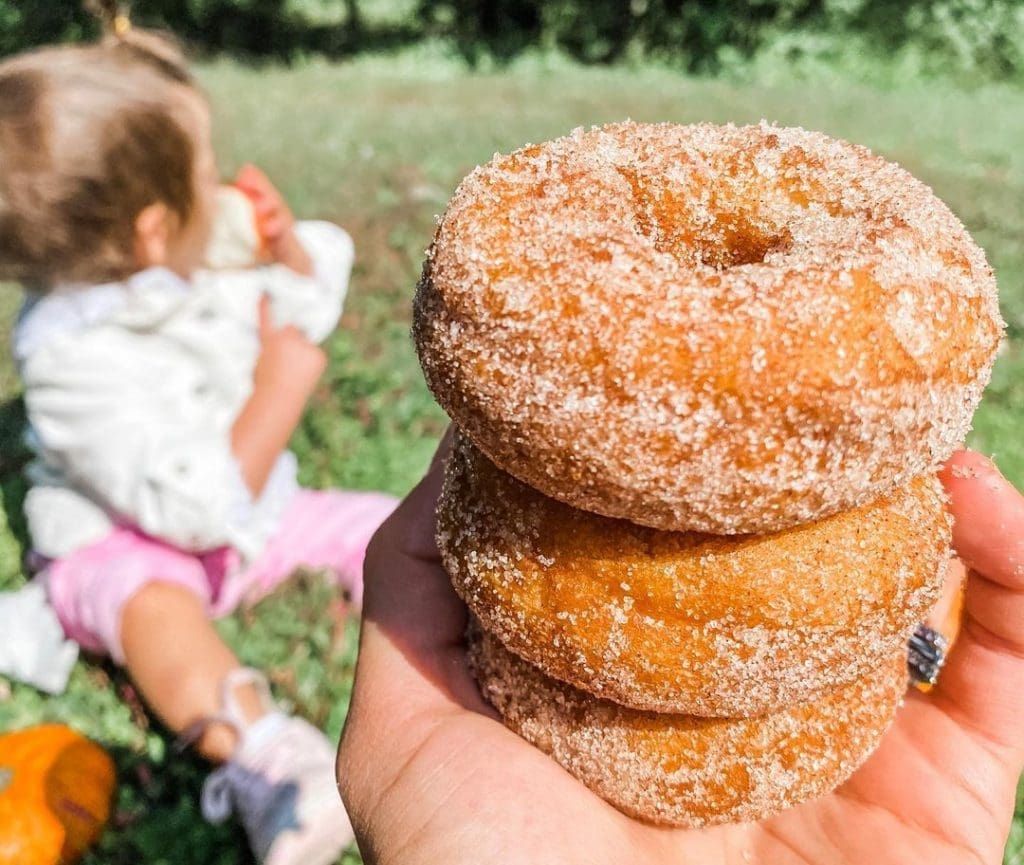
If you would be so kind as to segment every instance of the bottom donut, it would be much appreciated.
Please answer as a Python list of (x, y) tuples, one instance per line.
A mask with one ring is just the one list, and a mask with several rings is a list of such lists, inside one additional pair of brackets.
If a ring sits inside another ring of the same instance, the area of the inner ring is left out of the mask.
[(512, 653), (473, 620), (468, 633), (470, 662), (485, 698), (499, 711), (508, 727), (547, 754), (598, 795), (628, 815), (657, 824), (687, 827), (759, 820), (834, 789), (852, 774), (874, 750), (893, 718), (907, 686), (906, 653), (900, 652), (871, 674), (820, 699), (758, 717), (741, 719), (701, 718), (633, 710), (590, 695), (548, 677)]

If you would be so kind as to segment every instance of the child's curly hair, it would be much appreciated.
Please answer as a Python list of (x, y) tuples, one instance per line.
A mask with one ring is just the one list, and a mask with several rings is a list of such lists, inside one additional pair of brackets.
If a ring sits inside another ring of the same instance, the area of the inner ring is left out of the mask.
[(189, 220), (194, 204), (194, 148), (181, 91), (197, 89), (180, 49), (167, 37), (131, 29), (117, 0), (91, 0), (88, 4), (101, 20), (106, 34), (100, 44), (48, 48), (24, 54), (0, 64), (0, 279), (17, 281), (41, 291), (62, 283), (100, 282), (124, 279), (137, 268), (134, 255), (135, 219), (148, 204), (164, 202), (182, 222)]

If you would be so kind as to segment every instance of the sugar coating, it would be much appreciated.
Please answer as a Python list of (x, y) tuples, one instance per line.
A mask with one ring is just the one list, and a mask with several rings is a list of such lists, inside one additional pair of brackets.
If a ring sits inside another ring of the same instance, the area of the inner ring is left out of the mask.
[(777, 531), (866, 503), (939, 466), (962, 441), (989, 375), (1003, 331), (992, 270), (961, 224), (924, 184), (864, 148), (796, 128), (620, 124), (584, 131), (496, 158), (471, 173), (458, 188), (438, 228), (417, 292), (413, 332), (428, 384), (443, 407), (477, 445), (501, 467), (539, 490), (579, 508), (663, 529), (733, 534)]
[(597, 698), (549, 678), (501, 646), (500, 641), (470, 623), (470, 660), (485, 697), (501, 713), (507, 726), (548, 754), (596, 793), (627, 814), (653, 823), (686, 827), (759, 820), (804, 801), (826, 794), (848, 778), (871, 754), (894, 717), (907, 682), (905, 652), (890, 657), (868, 675), (815, 701), (752, 719), (712, 719), (634, 711)]
[(980, 476), (979, 472), (974, 467), (960, 464), (952, 465), (951, 472), (952, 476), (958, 479), (978, 479)]
[(494, 466), (463, 436), (457, 434), (438, 510), (438, 546), (455, 588), (486, 629), (511, 650), (553, 677), (631, 708), (706, 716), (754, 716), (818, 697), (867, 674), (897, 652), (939, 596), (949, 562), (950, 527), (942, 488), (935, 476), (923, 476), (890, 496), (815, 523), (767, 536), (715, 536), (669, 533), (582, 512), (540, 494)]

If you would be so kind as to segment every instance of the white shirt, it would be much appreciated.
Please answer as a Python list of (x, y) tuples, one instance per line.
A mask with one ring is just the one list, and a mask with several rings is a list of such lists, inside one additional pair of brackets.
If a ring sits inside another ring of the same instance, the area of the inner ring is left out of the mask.
[(14, 357), (24, 386), (29, 425), (28, 440), (37, 457), (27, 472), (32, 485), (24, 506), (35, 550), (54, 559), (104, 538), (115, 525), (128, 525), (189, 551), (202, 551), (230, 544), (248, 561), (257, 556), (275, 529), (297, 488), (295, 456), (283, 453), (258, 499), (250, 495), (230, 447), (230, 429), (252, 392), (253, 374), (259, 351), (258, 321), (260, 296), (268, 294), (275, 324), (293, 324), (318, 343), (337, 326), (353, 260), (353, 244), (344, 230), (325, 222), (302, 222), (295, 229), (316, 267), (314, 277), (304, 277), (280, 265), (236, 272), (198, 272), (190, 282), (161, 267), (143, 271), (125, 282), (87, 287), (73, 286), (28, 298), (13, 334)]

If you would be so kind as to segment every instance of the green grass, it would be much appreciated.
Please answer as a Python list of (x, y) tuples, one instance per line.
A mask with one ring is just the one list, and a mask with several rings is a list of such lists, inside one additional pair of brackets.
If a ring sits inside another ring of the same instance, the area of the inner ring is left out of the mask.
[[(254, 160), (278, 182), (299, 214), (331, 218), (346, 226), (356, 238), (359, 258), (343, 326), (330, 343), (331, 368), (294, 443), (306, 484), (407, 490), (423, 469), (444, 423), (423, 385), (407, 336), (410, 297), (434, 220), (461, 176), (494, 152), (563, 133), (575, 126), (619, 119), (746, 122), (763, 118), (815, 128), (869, 145), (923, 177), (953, 207), (988, 251), (999, 278), (1010, 337), (977, 420), (972, 444), (993, 455), (1013, 481), (1024, 485), (1024, 438), (1016, 434), (1024, 414), (1024, 91), (1000, 85), (960, 92), (945, 83), (918, 84), (883, 92), (830, 79), (813, 85), (774, 78), (770, 87), (691, 79), (655, 69), (580, 69), (555, 60), (527, 60), (499, 74), (473, 75), (424, 52), (396, 58), (369, 58), (337, 67), (316, 63), (290, 70), (253, 70), (226, 62), (204, 67), (202, 76), (216, 108), (217, 140), (225, 172)], [(68, 722), (115, 750), (122, 783), (114, 826), (88, 865), (215, 863), (237, 865), (250, 862), (237, 829), (207, 827), (197, 814), (196, 795), (204, 773), (198, 762), (173, 752), (167, 734), (145, 714), (125, 679), (109, 665), (80, 663), (66, 695), (53, 700), (0, 680), (0, 730), (52, 719)], [(246, 661), (268, 670), (278, 696), (337, 735), (343, 722), (354, 657), (355, 626), (332, 613), (333, 592), (317, 579), (303, 578), (281, 595), (225, 621), (221, 630)], [(17, 471), (24, 454), (16, 442), (21, 416), (10, 366), (0, 366), (0, 544), (0, 588), (19, 584), (24, 528), (19, 506), (25, 490)], [(0, 288), (0, 339), (9, 326), (18, 302), (14, 291)], [(1024, 863), (1023, 819), (1014, 825), (1006, 860)]]

